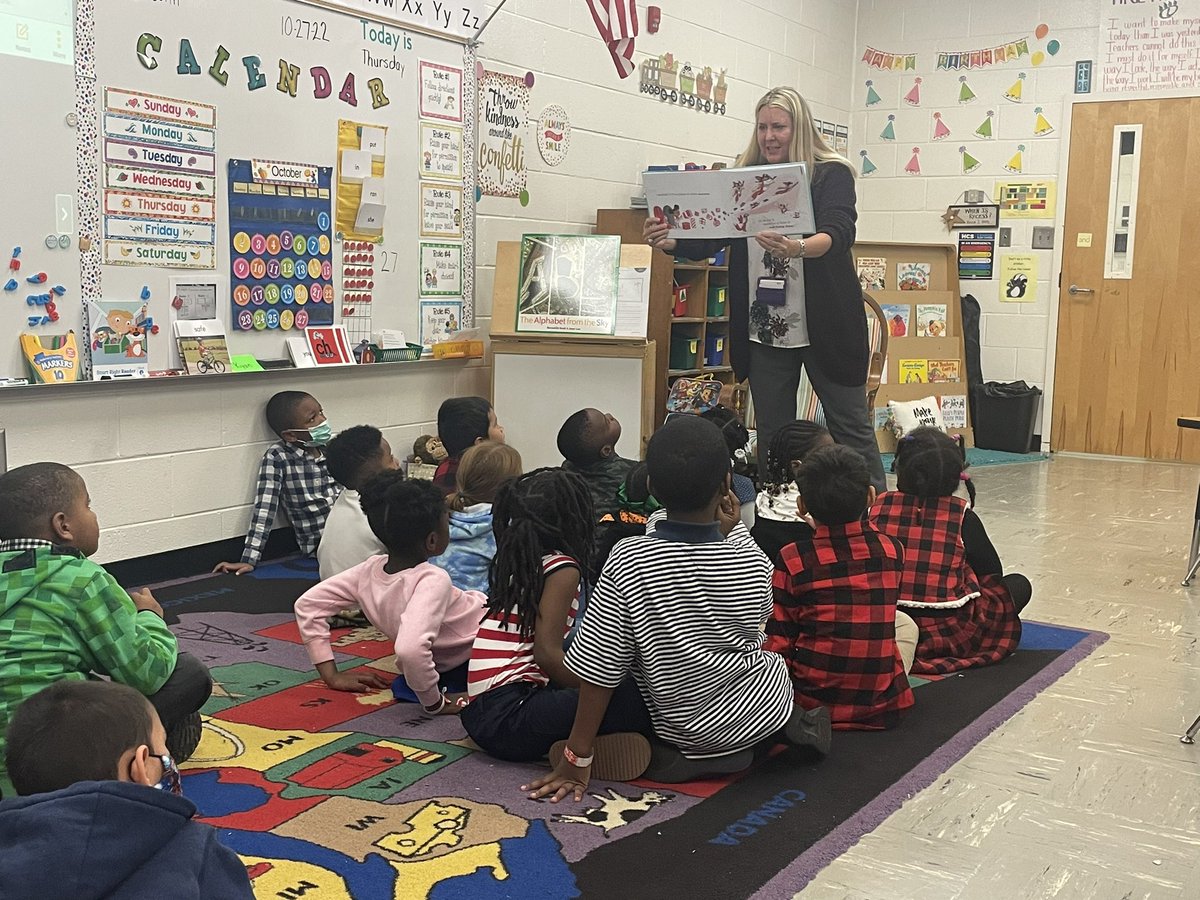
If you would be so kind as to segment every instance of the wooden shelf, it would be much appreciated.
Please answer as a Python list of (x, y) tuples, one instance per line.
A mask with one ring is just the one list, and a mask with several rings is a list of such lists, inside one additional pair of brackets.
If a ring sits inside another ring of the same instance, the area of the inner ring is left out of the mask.
[(732, 366), (707, 367), (683, 369), (668, 369), (667, 376), (672, 378), (677, 377), (692, 376), (704, 374), (719, 374), (732, 372)]
[(667, 373), (668, 377), (687, 376), (700, 374), (702, 370), (698, 368), (692, 368), (688, 369), (668, 369)]
[(711, 323), (725, 323), (729, 321), (729, 316), (720, 316), (718, 317), (705, 317), (704, 321)]
[(696, 324), (706, 322), (706, 317), (671, 317), (671, 324)]
[(673, 266), (675, 271), (702, 271), (706, 270), (710, 267), (703, 263), (677, 263)]

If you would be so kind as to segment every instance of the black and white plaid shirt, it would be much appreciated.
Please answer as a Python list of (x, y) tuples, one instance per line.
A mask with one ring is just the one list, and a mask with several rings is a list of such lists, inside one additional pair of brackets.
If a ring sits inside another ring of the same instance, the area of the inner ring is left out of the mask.
[(340, 488), (327, 471), (324, 457), (313, 457), (297, 444), (280, 442), (271, 446), (264, 455), (259, 471), (255, 503), (241, 561), (256, 566), (259, 562), (281, 501), (294, 528), (299, 547), (306, 553), (312, 554), (319, 543), (327, 516)]

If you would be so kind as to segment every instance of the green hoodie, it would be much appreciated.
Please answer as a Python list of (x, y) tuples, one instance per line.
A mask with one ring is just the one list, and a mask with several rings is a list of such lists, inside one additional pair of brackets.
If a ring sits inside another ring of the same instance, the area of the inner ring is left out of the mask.
[(32, 549), (0, 552), (0, 784), (6, 798), (12, 795), (5, 768), (5, 732), (15, 708), (25, 699), (61, 678), (84, 680), (92, 673), (106, 675), (147, 695), (158, 692), (175, 669), (177, 657), (177, 641), (162, 619), (151, 612), (138, 612), (127, 592), (99, 565), (86, 559), (75, 548), (46, 545)]

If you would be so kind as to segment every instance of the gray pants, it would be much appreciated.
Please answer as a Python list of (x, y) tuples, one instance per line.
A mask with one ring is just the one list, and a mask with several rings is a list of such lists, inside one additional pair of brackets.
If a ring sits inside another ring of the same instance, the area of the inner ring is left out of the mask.
[(760, 467), (765, 461), (765, 454), (775, 433), (784, 425), (797, 418), (797, 395), (802, 369), (806, 370), (810, 381), (823, 407), (827, 427), (835, 442), (849, 447), (862, 455), (867, 464), (872, 483), (878, 492), (886, 491), (886, 481), (866, 397), (865, 384), (848, 387), (829, 380), (812, 361), (811, 348), (778, 348), (750, 341), (750, 384), (758, 436)]

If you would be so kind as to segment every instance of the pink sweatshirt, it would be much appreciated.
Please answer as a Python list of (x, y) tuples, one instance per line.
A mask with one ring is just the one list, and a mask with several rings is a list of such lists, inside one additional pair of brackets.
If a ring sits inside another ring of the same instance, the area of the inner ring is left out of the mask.
[(301, 636), (313, 665), (334, 659), (327, 618), (358, 605), (371, 623), (394, 640), (397, 665), (407, 683), (426, 707), (440, 702), (439, 671), (448, 671), (468, 661), (486, 601), (485, 595), (477, 591), (463, 591), (453, 586), (446, 571), (427, 562), (391, 575), (384, 571), (387, 555), (379, 555), (321, 582), (304, 593), (295, 603), (295, 612)]

